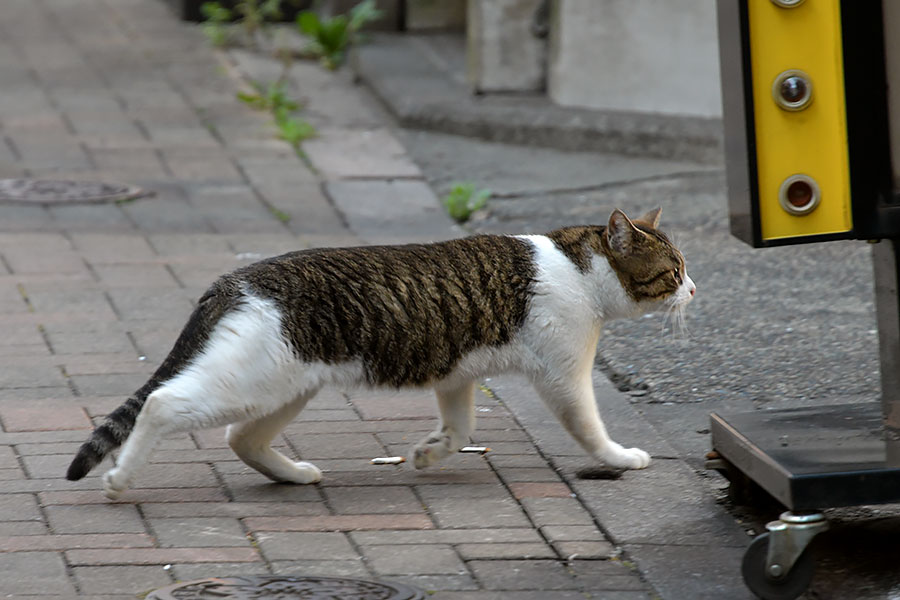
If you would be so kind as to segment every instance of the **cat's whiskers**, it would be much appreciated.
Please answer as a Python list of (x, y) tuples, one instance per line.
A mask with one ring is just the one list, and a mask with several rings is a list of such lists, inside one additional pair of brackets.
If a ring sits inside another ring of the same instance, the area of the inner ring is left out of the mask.
[(687, 302), (681, 302), (671, 304), (664, 314), (663, 325), (663, 333), (671, 323), (671, 330), (674, 337), (681, 339), (686, 339), (691, 337), (687, 327), (685, 317)]

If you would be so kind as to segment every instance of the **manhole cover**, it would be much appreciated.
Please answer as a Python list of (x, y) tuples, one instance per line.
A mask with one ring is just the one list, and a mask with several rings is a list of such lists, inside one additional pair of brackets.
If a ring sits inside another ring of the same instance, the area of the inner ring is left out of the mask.
[(149, 195), (149, 192), (137, 187), (123, 184), (88, 181), (17, 179), (0, 179), (0, 202), (6, 202), (36, 204), (106, 203), (131, 200)]
[(312, 600), (422, 600), (426, 597), (422, 592), (401, 584), (342, 578), (320, 577), (260, 576), (239, 576), (224, 578), (212, 578), (177, 584), (151, 592), (145, 600), (200, 600), (211, 599)]

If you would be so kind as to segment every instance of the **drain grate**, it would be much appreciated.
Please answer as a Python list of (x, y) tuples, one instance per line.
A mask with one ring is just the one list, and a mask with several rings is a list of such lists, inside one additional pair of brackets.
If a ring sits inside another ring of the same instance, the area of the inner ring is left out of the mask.
[(425, 594), (406, 585), (347, 578), (271, 576), (238, 576), (225, 578), (212, 578), (177, 584), (151, 592), (145, 600), (204, 600), (208, 599), (265, 600), (424, 600)]
[(80, 203), (87, 204), (121, 202), (143, 197), (152, 193), (137, 187), (124, 184), (89, 181), (22, 179), (0, 179), (0, 202), (50, 205)]

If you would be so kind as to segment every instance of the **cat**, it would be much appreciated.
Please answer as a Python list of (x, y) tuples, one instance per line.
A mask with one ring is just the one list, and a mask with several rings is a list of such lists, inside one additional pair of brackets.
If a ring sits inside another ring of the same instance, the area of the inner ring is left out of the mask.
[(560, 228), (545, 235), (481, 235), (430, 244), (304, 250), (266, 259), (221, 276), (201, 298), (169, 354), (149, 380), (101, 423), (78, 451), (67, 471), (68, 480), (80, 480), (112, 451), (123, 444), (115, 466), (103, 476), (104, 494), (115, 499), (128, 487), (159, 439), (169, 434), (228, 424), (227, 442), (242, 461), (274, 481), (307, 484), (321, 480), (321, 471), (309, 462), (294, 462), (269, 446), (272, 440), (323, 386), (434, 387), (440, 415), (439, 427), (413, 447), (410, 458), (416, 468), (428, 467), (466, 444), (474, 428), (474, 390), (483, 377), (511, 371), (525, 374), (562, 425), (593, 458), (616, 468), (641, 469), (650, 465), (650, 455), (638, 448), (626, 449), (609, 438), (595, 402), (590, 375), (602, 324), (609, 319), (632, 317), (662, 309), (680, 313), (696, 292), (680, 252), (659, 229), (660, 208), (632, 221), (619, 209), (612, 212), (607, 225)]

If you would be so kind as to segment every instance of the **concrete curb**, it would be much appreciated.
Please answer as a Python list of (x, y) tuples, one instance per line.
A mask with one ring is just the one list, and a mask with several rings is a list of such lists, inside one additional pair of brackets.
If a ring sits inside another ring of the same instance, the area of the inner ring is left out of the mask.
[(721, 155), (721, 120), (684, 116), (672, 116), (561, 107), (539, 94), (514, 94), (472, 96), (462, 79), (458, 66), (464, 55), (462, 40), (456, 41), (446, 35), (378, 34), (369, 43), (354, 50), (351, 65), (358, 78), (369, 87), (401, 125), (507, 143), (545, 146), (564, 150), (606, 152), (637, 156), (672, 158), (701, 162), (717, 162)]

